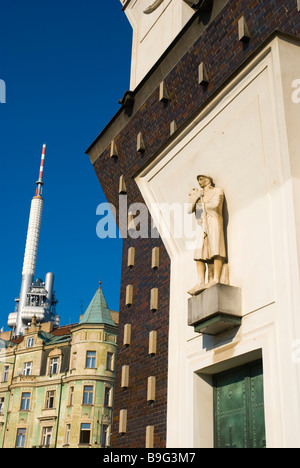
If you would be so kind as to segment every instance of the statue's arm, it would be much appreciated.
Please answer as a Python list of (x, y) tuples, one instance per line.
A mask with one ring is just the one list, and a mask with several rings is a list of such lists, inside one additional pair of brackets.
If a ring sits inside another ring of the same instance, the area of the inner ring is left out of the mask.
[(216, 189), (215, 191), (215, 195), (213, 196), (209, 202), (205, 203), (205, 207), (208, 209), (212, 210), (216, 210), (223, 204), (224, 198), (224, 192), (220, 189)]
[(196, 189), (192, 189), (192, 190), (189, 195), (189, 199), (188, 214), (191, 214), (195, 212), (196, 210), (196, 205), (199, 200), (201, 197), (200, 192)]

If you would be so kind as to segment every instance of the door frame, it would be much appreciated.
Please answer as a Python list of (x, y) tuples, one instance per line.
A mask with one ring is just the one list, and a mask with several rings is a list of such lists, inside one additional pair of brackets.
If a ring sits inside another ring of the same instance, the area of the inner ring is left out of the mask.
[(263, 361), (263, 356), (262, 349), (259, 348), (232, 358), (218, 362), (193, 372), (193, 378), (194, 382), (193, 389), (193, 447), (198, 448), (215, 448), (214, 418), (214, 397), (213, 376), (216, 374), (259, 360)]

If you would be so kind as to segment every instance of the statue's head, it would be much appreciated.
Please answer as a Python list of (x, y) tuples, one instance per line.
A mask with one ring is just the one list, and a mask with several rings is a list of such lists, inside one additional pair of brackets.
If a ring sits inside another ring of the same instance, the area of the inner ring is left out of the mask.
[(212, 185), (213, 187), (214, 183), (212, 177), (204, 175), (198, 175), (197, 178), (197, 180), (201, 188), (203, 188), (208, 185)]

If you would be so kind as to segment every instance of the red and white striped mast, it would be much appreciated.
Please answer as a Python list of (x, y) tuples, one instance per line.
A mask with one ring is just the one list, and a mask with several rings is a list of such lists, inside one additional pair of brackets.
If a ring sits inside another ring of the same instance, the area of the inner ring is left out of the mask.
[(46, 150), (46, 144), (44, 144), (42, 149), (41, 162), (40, 167), (39, 178), (37, 182), (36, 196), (41, 196), (42, 192), (42, 185), (44, 184), (43, 179), (44, 166)]

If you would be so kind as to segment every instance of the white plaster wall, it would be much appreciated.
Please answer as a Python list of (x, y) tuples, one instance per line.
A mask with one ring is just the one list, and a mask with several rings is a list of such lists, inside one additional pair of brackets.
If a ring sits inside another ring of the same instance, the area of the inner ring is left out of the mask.
[[(156, 62), (182, 29), (187, 22), (194, 14), (194, 10), (181, 0), (163, 0), (162, 4), (151, 14), (145, 14), (144, 12), (150, 5), (154, 3), (154, 0), (132, 0), (124, 10), (133, 29), (131, 76), (130, 89), (134, 90), (139, 83)], [(123, 0), (120, 1), (123, 5)]]
[[(300, 247), (300, 150), (299, 139), (300, 99), (300, 71), (299, 46), (287, 41), (280, 41), (279, 46), (279, 50), (281, 59), (280, 64), (280, 70), (283, 95), (283, 105), (281, 111), (285, 113), (287, 142), (289, 152), (293, 189), (293, 201), (295, 208), (294, 212), (295, 216), (297, 243)], [(298, 251), (298, 263), (300, 262), (299, 253)]]
[[(292, 359), (293, 346), (300, 337), (299, 309), (300, 305), (298, 254), (299, 247), (295, 208), (299, 199), (297, 161), (299, 136), (290, 120), (295, 118), (295, 110), (286, 97), (286, 82), (297, 72), (295, 62), (299, 61), (299, 48), (280, 39), (275, 39), (195, 120), (136, 180), (161, 234), (166, 216), (166, 210), (153, 209), (154, 204), (176, 203), (182, 206), (187, 202), (189, 189), (197, 186), (196, 175), (202, 173), (212, 176), (216, 184), (224, 190), (229, 213), (228, 234), (228, 248), (230, 285), (242, 287), (244, 317), (240, 329), (214, 338), (195, 334), (192, 328), (187, 326), (188, 289), (196, 282), (196, 269), (193, 259), (193, 252), (186, 238), (174, 236), (175, 223), (163, 240), (172, 260), (169, 353), (168, 412), (168, 447), (213, 447), (212, 420), (212, 394), (208, 376), (219, 371), (222, 366), (233, 367), (236, 359), (242, 362), (261, 353), (264, 367), (265, 412), (268, 447), (300, 447), (300, 387), (299, 364)], [(286, 70), (292, 67), (291, 76)]]

